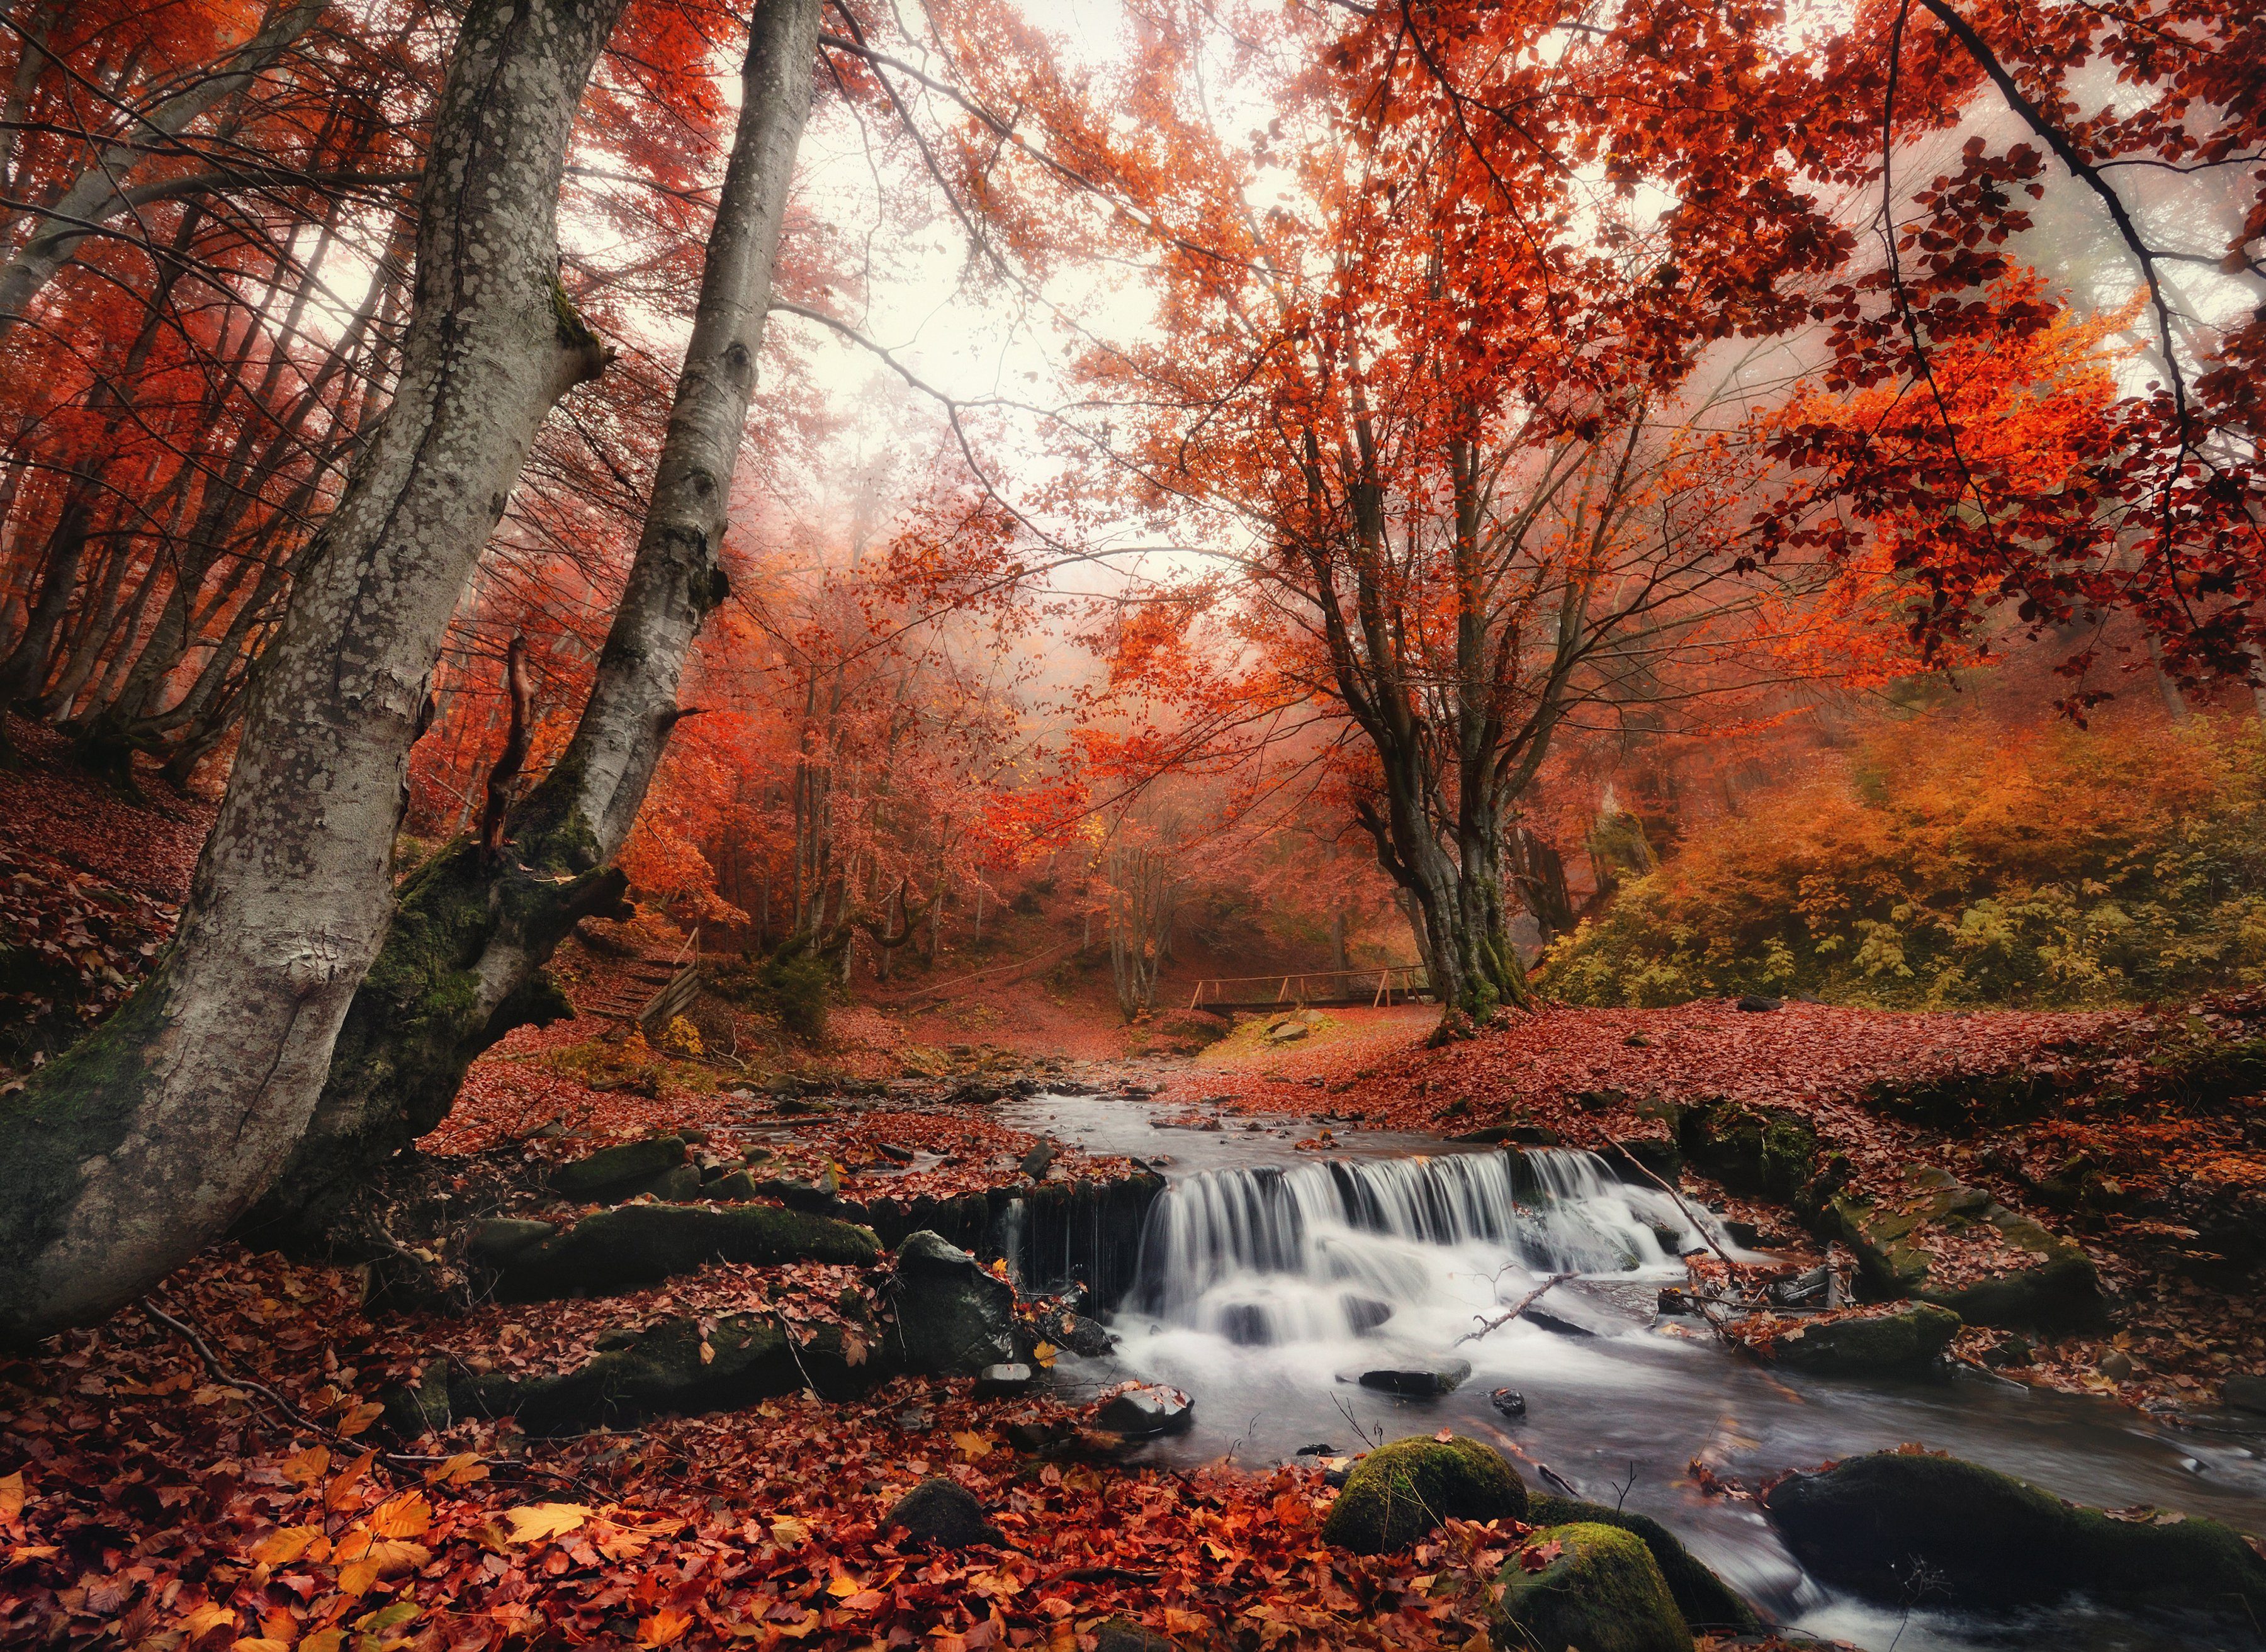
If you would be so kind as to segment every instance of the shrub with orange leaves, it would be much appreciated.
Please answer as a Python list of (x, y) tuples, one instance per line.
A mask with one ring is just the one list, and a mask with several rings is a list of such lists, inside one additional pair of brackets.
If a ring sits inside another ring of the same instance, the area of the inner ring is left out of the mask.
[(2258, 980), (2266, 965), (2266, 734), (2255, 726), (2179, 728), (2137, 724), (2009, 734), (1971, 721), (1948, 727), (1923, 719), (1873, 739), (1842, 771), (1798, 785), (1687, 839), (1662, 871), (1628, 885), (1612, 907), (1560, 942), (1546, 959), (1545, 989), (1572, 1003), (1654, 1005), (1725, 993), (1812, 994), (1831, 1001), (1882, 1007), (1990, 1005), (2080, 1006), (2181, 996)]

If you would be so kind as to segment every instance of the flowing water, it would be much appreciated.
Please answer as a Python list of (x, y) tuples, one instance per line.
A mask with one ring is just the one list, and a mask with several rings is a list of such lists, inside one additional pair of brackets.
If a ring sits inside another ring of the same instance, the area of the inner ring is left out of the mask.
[[(1971, 1378), (1864, 1381), (1766, 1371), (1651, 1311), (1659, 1289), (1683, 1278), (1678, 1255), (1722, 1232), (1660, 1190), (1620, 1184), (1593, 1155), (1556, 1150), (1512, 1156), (1363, 1130), (1320, 1152), (1294, 1146), (1317, 1127), (1304, 1121), (1207, 1132), (1159, 1127), (1144, 1104), (1108, 1098), (1039, 1097), (1013, 1107), (1005, 1122), (1156, 1164), (1170, 1180), (1147, 1219), (1135, 1282), (1112, 1322), (1122, 1342), (1111, 1360), (1060, 1362), (1056, 1380), (1066, 1389), (1137, 1377), (1170, 1383), (1195, 1396), (1196, 1429), (1150, 1449), (1152, 1461), (1274, 1463), (1314, 1444), (1344, 1450), (1444, 1426), (1495, 1443), (1539, 1485), (1544, 1465), (1585, 1496), (1656, 1516), (1780, 1624), (1883, 1652), (2056, 1648), (2079, 1652), (2167, 1652), (2262, 1642), (2211, 1626), (2071, 1606), (1990, 1620), (1933, 1609), (1923, 1597), (1906, 1612), (1833, 1594), (1802, 1573), (1750, 1502), (1701, 1496), (1686, 1472), (1692, 1458), (1751, 1485), (1780, 1470), (1912, 1441), (2018, 1474), (2072, 1500), (2113, 1508), (2152, 1502), (2266, 1531), (2266, 1429), (2228, 1414), (2185, 1429), (2106, 1403)], [(1361, 1371), (1448, 1357), (1470, 1361), (1469, 1380), (1439, 1400), (1404, 1400), (1357, 1385)], [(1541, 1298), (1559, 1328), (1519, 1320), (1464, 1340), (1553, 1273), (1577, 1275)], [(1525, 1396), (1523, 1420), (1500, 1415), (1488, 1395), (1505, 1385)]]

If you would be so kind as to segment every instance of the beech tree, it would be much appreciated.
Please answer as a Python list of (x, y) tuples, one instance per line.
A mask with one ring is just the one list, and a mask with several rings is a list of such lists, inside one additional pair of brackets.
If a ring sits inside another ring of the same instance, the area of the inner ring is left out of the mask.
[(628, 881), (616, 864), (681, 711), (676, 698), (692, 641), (727, 590), (720, 554), (756, 376), (797, 150), (810, 105), (820, 0), (765, 0), (756, 11), (743, 69), (738, 123), (707, 246), (698, 306), (637, 547), (589, 691), (566, 750), (503, 822), (504, 852), (491, 856), (475, 837), (460, 838), (438, 852), (402, 885), (390, 932), (345, 1017), (318, 1105), (257, 1227), (273, 1217), (323, 1243), (369, 1244), (342, 1205), (370, 1185), (374, 1169), (444, 1116), (470, 1062), (515, 1027), (572, 1012), (543, 969), (559, 941), (580, 917), (616, 906)]
[(433, 654), (473, 563), (501, 513), (539, 422), (562, 394), (602, 370), (607, 353), (566, 301), (556, 274), (555, 209), (574, 112), (621, 0), (542, 0), (535, 4), (476, 4), (465, 14), (437, 112), (420, 189), (414, 296), (395, 397), (296, 583), (286, 622), (262, 659), (229, 787), (173, 945), (158, 970), (102, 1028), (5, 1101), (4, 1213), (0, 1213), (0, 1331), (19, 1340), (109, 1312), (227, 1227), (273, 1180), (298, 1141), (324, 1085), (339, 1027), (385, 935), (391, 906), (387, 874), (409, 747), (423, 727)]

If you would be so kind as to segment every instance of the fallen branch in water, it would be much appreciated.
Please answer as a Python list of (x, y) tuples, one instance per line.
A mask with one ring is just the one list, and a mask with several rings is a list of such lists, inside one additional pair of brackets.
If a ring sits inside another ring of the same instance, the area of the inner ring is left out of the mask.
[(1519, 1316), (1543, 1295), (1561, 1282), (1575, 1276), (1562, 1273), (1553, 1276), (1524, 1296), (1506, 1312), (1491, 1320), (1482, 1323), (1480, 1327), (1458, 1339), (1457, 1345), (1481, 1337)]
[(1740, 1267), (1712, 1236), (1703, 1222), (1678, 1189), (1660, 1177), (1640, 1161), (1619, 1138), (1608, 1137), (1609, 1144), (1621, 1152), (1624, 1162), (1632, 1166), (1672, 1198), (1706, 1244), (1733, 1270), (1735, 1278)]

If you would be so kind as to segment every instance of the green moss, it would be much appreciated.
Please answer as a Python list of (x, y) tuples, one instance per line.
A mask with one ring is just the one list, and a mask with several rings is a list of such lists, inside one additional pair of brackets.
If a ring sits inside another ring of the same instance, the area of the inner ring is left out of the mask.
[(1750, 1634), (1762, 1626), (1751, 1606), (1708, 1568), (1694, 1557), (1670, 1531), (1648, 1517), (1573, 1499), (1531, 1494), (1525, 1519), (1540, 1527), (1581, 1523), (1610, 1526), (1629, 1533), (1644, 1542), (1687, 1625)]
[(1557, 1546), (1561, 1552), (1539, 1571), (1528, 1571), (1515, 1557), (1498, 1575), (1502, 1595), (1494, 1637), (1498, 1648), (1542, 1652), (1692, 1652), (1692, 1635), (1645, 1542), (1627, 1531), (1600, 1523), (1580, 1522), (1544, 1528), (1528, 1540), (1531, 1549)]
[(1405, 1547), (1450, 1517), (1474, 1520), (1523, 1519), (1527, 1505), (1527, 1488), (1496, 1450), (1463, 1436), (1446, 1441), (1415, 1436), (1372, 1451), (1356, 1465), (1324, 1523), (1323, 1534), (1327, 1541), (1363, 1554)]
[(552, 302), (559, 341), (561, 345), (573, 349), (589, 348), (600, 344), (597, 336), (589, 327), (554, 274), (550, 283)]
[(1815, 1372), (1864, 1375), (1930, 1364), (1956, 1334), (1963, 1322), (1958, 1312), (1923, 1301), (1894, 1312), (1796, 1327), (1775, 1342), (1773, 1356), (1783, 1365)]

